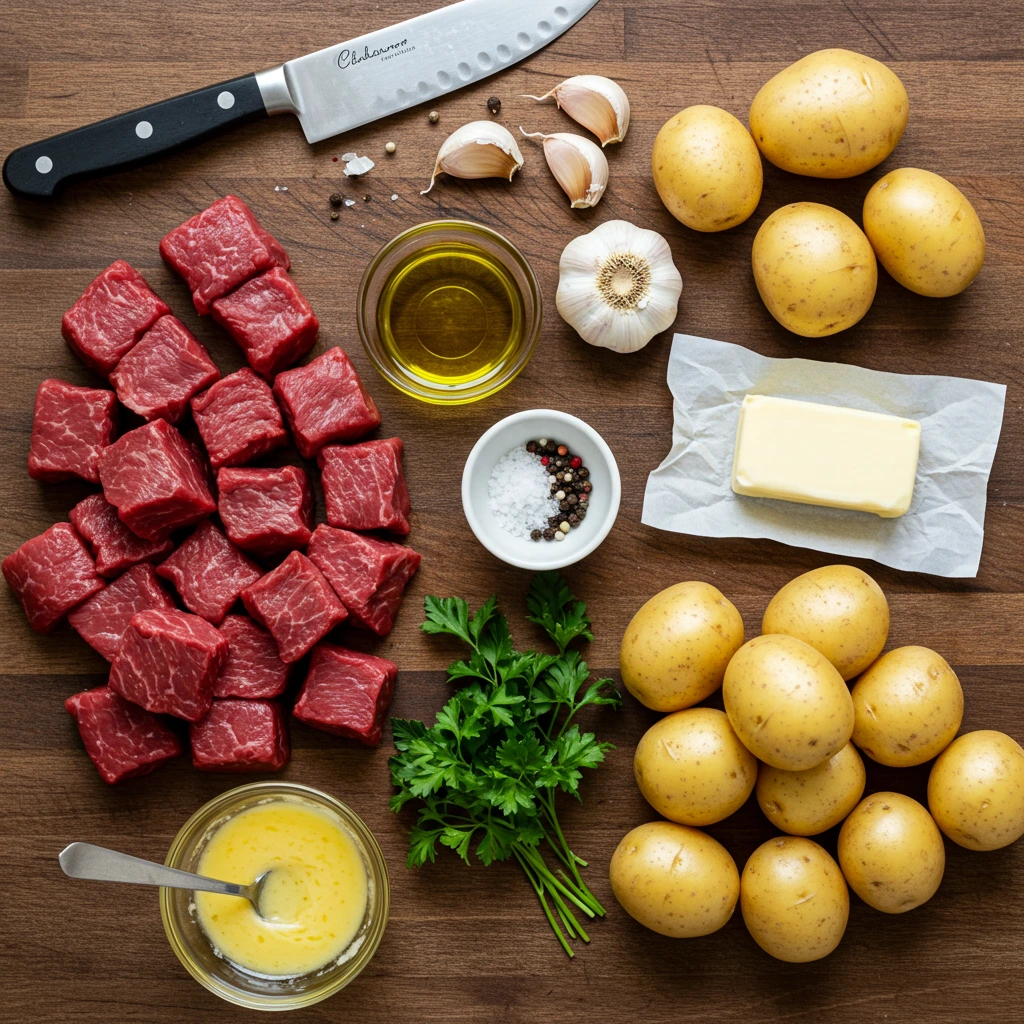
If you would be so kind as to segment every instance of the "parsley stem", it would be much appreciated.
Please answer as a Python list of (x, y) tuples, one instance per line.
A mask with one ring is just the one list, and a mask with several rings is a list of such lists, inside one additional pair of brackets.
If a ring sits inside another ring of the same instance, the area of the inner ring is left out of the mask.
[(528, 878), (536, 893), (549, 923), (557, 938), (569, 958), (575, 955), (551, 911), (544, 893), (544, 887), (536, 880), (518, 848), (514, 844), (513, 851)]

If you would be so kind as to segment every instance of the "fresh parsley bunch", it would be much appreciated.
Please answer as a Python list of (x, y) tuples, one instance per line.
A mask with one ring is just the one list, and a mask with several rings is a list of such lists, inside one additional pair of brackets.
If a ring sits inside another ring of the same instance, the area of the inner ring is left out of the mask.
[[(421, 801), (418, 820), (410, 835), (409, 868), (434, 860), (438, 843), (456, 851), (468, 864), (471, 847), (484, 865), (514, 857), (525, 872), (565, 953), (574, 955), (567, 939), (590, 939), (576, 915), (603, 916), (606, 911), (582, 880), (579, 869), (587, 864), (570, 849), (557, 818), (556, 795), (559, 790), (578, 798), (583, 769), (599, 766), (611, 744), (599, 742), (591, 732), (581, 732), (575, 717), (582, 708), (593, 705), (620, 706), (622, 700), (608, 678), (590, 682), (589, 669), (576, 650), (566, 650), (577, 636), (593, 640), (584, 603), (575, 598), (557, 572), (535, 575), (527, 598), (528, 620), (541, 626), (559, 649), (557, 655), (515, 651), (507, 622), (493, 596), (472, 615), (463, 599), (426, 597), (424, 632), (457, 636), (470, 648), (469, 656), (448, 666), (448, 679), (459, 687), (429, 728), (420, 721), (391, 719), (397, 753), (388, 761), (397, 791), (389, 804), (396, 813), (411, 800)], [(557, 861), (555, 872), (548, 866), (548, 853)]]

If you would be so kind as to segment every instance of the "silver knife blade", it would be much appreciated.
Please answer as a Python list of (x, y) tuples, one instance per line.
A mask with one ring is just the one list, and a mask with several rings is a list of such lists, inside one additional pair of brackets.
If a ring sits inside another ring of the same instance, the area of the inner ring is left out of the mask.
[(476, 82), (515, 63), (544, 47), (583, 17), (599, 0), (465, 0), (299, 58), (256, 75), (266, 109), (272, 114), (288, 112), (297, 114), (308, 142), (314, 143)]

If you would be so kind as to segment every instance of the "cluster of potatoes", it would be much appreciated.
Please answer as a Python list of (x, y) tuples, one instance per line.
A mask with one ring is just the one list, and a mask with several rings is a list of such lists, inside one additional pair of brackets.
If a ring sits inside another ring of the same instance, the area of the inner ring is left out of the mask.
[[(997, 850), (1024, 835), (1024, 749), (1005, 733), (985, 730), (958, 736), (965, 704), (959, 679), (940, 654), (918, 645), (882, 652), (889, 634), (889, 604), (875, 580), (857, 568), (838, 564), (811, 571), (790, 582), (770, 601), (763, 618), (761, 635), (744, 643), (743, 621), (735, 606), (710, 584), (686, 581), (660, 592), (638, 611), (624, 634), (619, 661), (624, 685), (642, 704), (667, 715), (647, 730), (635, 750), (634, 769), (639, 790), (664, 820), (643, 824), (626, 835), (611, 858), (610, 879), (617, 900), (638, 922), (666, 936), (693, 937), (713, 933), (730, 919), (738, 901), (746, 927), (763, 950), (783, 961), (804, 962), (827, 956), (842, 939), (849, 913), (848, 886), (874, 909), (893, 914), (906, 912), (932, 898), (943, 877), (945, 857), (942, 833), (968, 850)], [(740, 875), (729, 851), (698, 827), (715, 824), (737, 811), (753, 792), (766, 818), (783, 833), (755, 850)], [(928, 782), (928, 807), (895, 791), (863, 796), (867, 779), (862, 754), (886, 766), (909, 767), (935, 759)], [(811, 838), (841, 823), (837, 862)], [(721, 687), (725, 710), (694, 707)]]
[[(652, 165), (655, 185), (667, 209), (686, 226), (702, 232), (719, 232), (745, 222), (760, 202), (763, 180), (761, 157), (794, 174), (823, 178), (847, 178), (865, 173), (893, 153), (907, 125), (910, 104), (903, 83), (888, 67), (872, 58), (843, 49), (829, 49), (810, 54), (773, 77), (756, 94), (749, 113), (750, 130), (726, 110), (701, 104), (683, 110), (663, 126), (653, 146)], [(898, 283), (922, 296), (945, 297), (964, 291), (981, 269), (985, 252), (984, 231), (973, 206), (952, 183), (929, 170), (902, 168), (889, 172), (872, 186), (863, 204), (863, 230), (840, 210), (817, 203), (799, 202), (776, 209), (763, 223), (753, 242), (752, 263), (757, 290), (774, 318), (789, 330), (804, 337), (823, 337), (851, 327), (867, 313), (877, 287), (877, 259)]]

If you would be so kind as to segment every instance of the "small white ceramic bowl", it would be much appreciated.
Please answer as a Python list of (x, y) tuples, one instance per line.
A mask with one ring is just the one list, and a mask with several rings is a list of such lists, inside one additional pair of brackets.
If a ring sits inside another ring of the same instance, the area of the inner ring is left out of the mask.
[[(477, 539), (495, 556), (507, 563), (528, 570), (539, 571), (564, 567), (581, 560), (594, 551), (607, 536), (618, 514), (621, 492), (620, 476), (613, 453), (600, 435), (582, 420), (560, 411), (539, 409), (516, 413), (497, 422), (480, 437), (467, 459), (462, 480), (462, 499), (466, 518)], [(541, 438), (549, 438), (564, 444), (581, 457), (590, 474), (592, 484), (587, 515), (582, 524), (572, 530), (563, 542), (525, 539), (512, 536), (498, 523), (489, 508), (489, 481), (497, 461), (511, 449)]]

